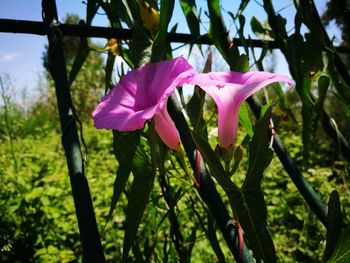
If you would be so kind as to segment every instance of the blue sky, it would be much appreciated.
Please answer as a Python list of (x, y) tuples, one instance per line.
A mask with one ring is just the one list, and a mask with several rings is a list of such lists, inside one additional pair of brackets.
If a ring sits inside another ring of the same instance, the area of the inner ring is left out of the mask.
[[(9, 74), (15, 87), (19, 90), (26, 89), (28, 94), (32, 94), (37, 87), (39, 76), (43, 70), (41, 58), (44, 46), (47, 42), (47, 37), (24, 34), (18, 34), (0, 33), (0, 74), (6, 73)], [(2, 0), (0, 11), (0, 18), (42, 21), (41, 12), (41, 0), (16, 0), (6, 1)], [(78, 14), (81, 18), (85, 18), (85, 4), (80, 0), (56, 0), (59, 19), (61, 19), (68, 13)], [(244, 14), (246, 17), (246, 34), (254, 38), (254, 36), (250, 30), (250, 17), (255, 16), (261, 20), (265, 20), (266, 16), (262, 8), (255, 2), (262, 2), (258, 0), (250, 2)], [(274, 1), (276, 10), (284, 9), (280, 13), (286, 17), (288, 22), (287, 28), (292, 29), (294, 14), (294, 8), (291, 0)], [(184, 16), (182, 13), (178, 0), (176, 0), (175, 10), (169, 28), (178, 21), (178, 28), (177, 32), (187, 33), (188, 31)], [(203, 21), (201, 30), (204, 34), (209, 26), (208, 20), (203, 12), (206, 10), (206, 1), (202, 0), (197, 0), (198, 9), (202, 8), (202, 17)], [(239, 1), (221, 0), (224, 11), (230, 11), (234, 13), (237, 10)], [(287, 64), (278, 56), (276, 71), (280, 73), (288, 73)], [(108, 25), (105, 15), (97, 15), (93, 21), (93, 25), (102, 26)], [(235, 29), (226, 12), (224, 12), (226, 24), (231, 30), (231, 36), (235, 35)], [(326, 0), (315, 0), (320, 13), (325, 10)], [(328, 30), (331, 35), (339, 36), (333, 24)], [(185, 50), (178, 50), (175, 54), (183, 54)], [(103, 44), (104, 40), (99, 39), (94, 41)]]

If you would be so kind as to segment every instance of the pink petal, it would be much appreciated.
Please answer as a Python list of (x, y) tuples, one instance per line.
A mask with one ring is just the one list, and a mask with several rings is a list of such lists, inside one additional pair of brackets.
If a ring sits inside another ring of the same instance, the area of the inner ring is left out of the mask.
[[(157, 113), (164, 115), (163, 111), (168, 97), (173, 93), (176, 87), (190, 81), (193, 77), (195, 73), (193, 69), (182, 56), (175, 59), (146, 65), (131, 71), (126, 75), (122, 79), (102, 100), (96, 108), (92, 115), (94, 120), (95, 128), (114, 129), (120, 131), (131, 131), (143, 128), (146, 121), (151, 119)], [(166, 133), (162, 137), (168, 141), (174, 141), (175, 137), (171, 139), (166, 138)], [(168, 132), (169, 136), (173, 136), (175, 132)], [(176, 138), (179, 144), (179, 138)], [(175, 129), (174, 125), (171, 129)]]
[(288, 76), (266, 72), (250, 72), (246, 73), (234, 72), (213, 72), (205, 74), (198, 74), (191, 80), (191, 84), (198, 85), (212, 97), (217, 105), (218, 109), (218, 135), (220, 144), (223, 148), (230, 149), (235, 145), (238, 127), (238, 120), (239, 106), (243, 101), (263, 87), (274, 82), (284, 81), (291, 85), (292, 82)]
[(165, 106), (162, 111), (157, 112), (154, 117), (155, 119), (155, 128), (158, 134), (164, 143), (170, 148), (175, 150), (179, 150), (180, 142), (180, 137), (175, 125), (168, 113), (168, 112)]

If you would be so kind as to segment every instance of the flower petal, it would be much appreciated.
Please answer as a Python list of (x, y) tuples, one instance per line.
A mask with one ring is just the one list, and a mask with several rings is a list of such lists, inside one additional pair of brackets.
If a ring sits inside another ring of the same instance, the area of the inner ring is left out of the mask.
[(220, 144), (223, 148), (230, 149), (234, 144), (236, 139), (238, 127), (238, 116), (240, 103), (234, 98), (239, 87), (239, 84), (235, 87), (232, 85), (226, 85), (225, 87), (219, 88), (215, 86), (208, 86), (210, 87), (202, 86), (201, 88), (214, 99), (218, 109), (218, 135)]
[(288, 76), (266, 72), (249, 72), (245, 73), (235, 72), (213, 72), (205, 74), (198, 74), (191, 80), (191, 84), (198, 85), (212, 97), (217, 105), (218, 109), (218, 133), (220, 145), (224, 148), (230, 149), (235, 145), (238, 127), (238, 120), (239, 106), (243, 101), (263, 87), (274, 82), (284, 81), (291, 85), (291, 80)]
[(155, 128), (158, 134), (164, 143), (170, 148), (174, 150), (178, 150), (180, 145), (180, 137), (175, 125), (168, 113), (168, 112), (165, 106), (162, 111), (157, 112), (154, 117), (155, 119)]
[[(152, 118), (156, 114), (160, 115), (156, 118), (166, 122), (169, 115), (162, 110), (166, 107), (167, 98), (174, 92), (176, 87), (188, 82), (192, 79), (195, 74), (194, 70), (182, 56), (175, 59), (146, 65), (131, 71), (126, 75), (122, 79), (102, 100), (93, 113), (94, 124), (96, 128), (114, 129), (121, 131), (131, 131), (143, 128), (146, 121)], [(167, 126), (173, 131), (168, 131), (169, 134), (176, 134), (175, 126)], [(170, 139), (172, 147), (174, 139)], [(162, 137), (165, 140), (165, 133)], [(158, 130), (163, 130), (159, 126)]]

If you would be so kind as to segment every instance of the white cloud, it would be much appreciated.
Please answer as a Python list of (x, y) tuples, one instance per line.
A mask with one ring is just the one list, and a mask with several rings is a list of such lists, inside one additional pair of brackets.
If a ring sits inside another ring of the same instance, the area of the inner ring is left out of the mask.
[(8, 53), (3, 53), (1, 56), (1, 61), (6, 62), (10, 62), (22, 57), (22, 53), (16, 52), (10, 52)]

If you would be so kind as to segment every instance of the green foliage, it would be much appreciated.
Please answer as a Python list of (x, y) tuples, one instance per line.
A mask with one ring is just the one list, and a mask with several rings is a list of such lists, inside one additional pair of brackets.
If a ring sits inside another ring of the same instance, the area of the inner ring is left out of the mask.
[[(1, 261), (6, 262), (33, 260), (45, 261), (45, 259), (55, 258), (68, 261), (76, 258), (81, 252), (77, 244), (79, 237), (76, 231), (77, 225), (74, 214), (74, 208), (70, 192), (65, 190), (69, 184), (62, 152), (60, 148), (60, 141), (57, 133), (53, 131), (45, 136), (35, 139), (32, 135), (22, 139), (17, 139), (14, 143), (16, 160), (19, 166), (16, 170), (10, 154), (10, 144), (6, 141), (2, 141), (1, 154), (1, 190), (1, 214), (2, 226), (6, 226), (6, 234), (1, 235)], [(36, 147), (40, 140), (40, 147)]]
[(229, 65), (231, 70), (240, 71), (245, 72), (243, 71), (248, 71), (248, 60), (245, 54), (241, 54), (240, 56), (239, 52), (238, 47), (232, 44), (228, 38), (228, 33), (226, 28), (223, 22), (223, 18), (220, 9), (219, 0), (215, 0), (211, 1), (208, 1), (208, 7), (210, 20), (210, 24), (209, 35), (211, 39), (222, 55)]
[[(64, 160), (59, 132), (46, 126), (38, 127), (31, 134), (21, 133), (21, 129), (27, 130), (35, 118), (43, 118), (33, 113), (27, 120), (22, 114), (21, 128), (17, 127), (17, 134), (14, 138), (13, 149), (15, 160), (11, 154), (10, 143), (8, 137), (2, 136), (0, 159), (1, 191), (0, 196), (1, 226), (1, 261), (21, 260), (21, 256), (29, 261), (45, 261), (54, 259), (65, 262), (81, 258), (81, 249), (66, 165)], [(293, 184), (287, 177), (280, 164), (274, 158), (262, 182), (262, 186), (268, 211), (267, 222), (275, 244), (278, 262), (290, 262), (321, 261), (323, 252), (325, 235), (324, 230), (304, 203)], [(113, 194), (113, 182), (118, 166), (113, 155), (113, 138), (110, 132), (97, 131), (89, 124), (84, 124), (84, 136), (89, 150), (87, 172), (97, 218), (107, 260), (114, 261), (121, 261), (122, 254), (120, 249), (123, 243), (123, 234), (127, 197), (130, 193), (130, 185), (132, 177), (128, 180), (110, 220), (106, 224)], [(194, 191), (193, 187), (187, 183), (189, 179), (171, 158), (173, 164), (167, 166), (172, 193), (177, 199), (177, 215), (181, 231), (187, 240), (191, 235), (191, 229), (196, 226), (197, 238), (190, 256), (193, 261), (213, 262), (217, 258), (208, 240), (203, 235), (203, 229), (209, 231), (211, 224), (204, 208)], [(177, 254), (170, 233), (170, 223), (167, 218), (169, 208), (162, 200), (162, 194), (157, 182), (150, 195), (150, 201), (141, 220), (137, 235), (138, 243), (134, 244), (128, 260), (137, 261), (137, 252), (145, 257), (150, 252), (149, 257), (155, 261), (163, 261), (167, 256), (169, 261), (176, 260)], [(344, 173), (344, 163), (339, 160), (335, 162), (332, 156), (336, 156), (336, 150), (323, 142), (321, 150), (311, 152), (312, 168), (306, 172), (307, 177), (322, 195), (324, 201), (333, 188), (338, 190), (347, 216), (345, 223), (349, 222), (349, 203), (345, 186), (342, 180)], [(280, 125), (279, 129), (293, 157), (302, 162), (300, 134), (296, 133), (291, 136), (288, 131), (283, 132)], [(246, 154), (232, 179), (239, 185), (243, 182), (248, 164)], [(230, 256), (219, 233), (219, 244), (229, 262)], [(18, 108), (9, 112), (12, 121), (15, 112), (23, 112)], [(18, 161), (19, 173), (15, 171), (14, 160)], [(16, 128), (17, 122), (11, 122), (12, 128)], [(239, 140), (245, 135), (242, 129)], [(119, 149), (121, 156), (126, 152)], [(210, 134), (210, 140), (216, 139)], [(327, 156), (326, 164), (324, 155)]]
[(266, 40), (273, 40), (274, 38), (274, 34), (269, 25), (267, 24), (269, 23), (261, 23), (257, 17), (253, 16), (250, 22), (251, 26), (252, 29), (254, 33), (258, 38)]
[(139, 143), (140, 138), (140, 134), (138, 132), (132, 133), (122, 133), (114, 131), (113, 134), (113, 143), (114, 153), (117, 160), (119, 164), (114, 184), (113, 194), (108, 217), (108, 222), (111, 218), (114, 210), (124, 189), (127, 182), (132, 169), (134, 156)]
[(341, 235), (339, 240), (336, 245), (335, 250), (332, 256), (327, 262), (335, 262), (344, 263), (349, 261), (350, 259), (350, 253), (349, 249), (350, 243), (350, 229), (348, 228), (347, 227)]
[(128, 203), (126, 211), (125, 232), (124, 236), (123, 253), (123, 261), (126, 262), (131, 247), (134, 242), (141, 219), (147, 204), (150, 193), (153, 188), (156, 172), (151, 166), (150, 161), (140, 150), (135, 152), (134, 158), (132, 161), (132, 169), (134, 177), (132, 184), (130, 188), (130, 192), (128, 198)]
[(331, 193), (330, 199), (328, 203), (328, 216), (327, 237), (327, 241), (323, 258), (324, 261), (326, 261), (330, 258), (334, 251), (337, 243), (339, 240), (342, 231), (343, 223), (343, 217), (341, 211), (339, 196), (336, 190)]
[(249, 149), (249, 168), (245, 179), (240, 189), (231, 181), (221, 165), (215, 154), (210, 148), (210, 146), (197, 135), (193, 133), (194, 140), (197, 146), (202, 153), (204, 158), (207, 162), (214, 176), (225, 192), (230, 202), (231, 207), (234, 214), (246, 234), (254, 254), (258, 261), (262, 260), (270, 262), (275, 262), (276, 258), (274, 246), (271, 238), (269, 232), (266, 227), (266, 221), (267, 213), (263, 195), (260, 185), (262, 174), (271, 161), (273, 154), (272, 150), (268, 148), (268, 125), (270, 117), (270, 108), (262, 120), (257, 125), (255, 134), (252, 139)]
[[(241, 127), (238, 140), (241, 144), (232, 151), (221, 156), (213, 149), (216, 144), (216, 112), (212, 102), (206, 100), (204, 91), (196, 87), (192, 96), (183, 108), (193, 129), (192, 136), (215, 180), (222, 187), (218, 190), (226, 208), (230, 208), (236, 229), (244, 229), (244, 241), (257, 262), (349, 262), (349, 210), (350, 210), (347, 157), (339, 139), (349, 138), (349, 74), (327, 35), (312, 1), (305, 0), (295, 1), (294, 33), (287, 30), (285, 17), (274, 12), (272, 1), (264, 0), (263, 5), (269, 20), (262, 22), (255, 16), (249, 23), (258, 39), (275, 40), (286, 59), (296, 84), (296, 88), (287, 92), (278, 84), (261, 95), (262, 100), (276, 105), (269, 109), (256, 122), (246, 104), (241, 105), (239, 116)], [(152, 124), (146, 130), (129, 133), (98, 131), (91, 126), (90, 115), (101, 95), (111, 88), (115, 54), (109, 54), (105, 62), (89, 40), (64, 36), (63, 41), (72, 95), (77, 114), (83, 122), (83, 133), (88, 152), (87, 176), (107, 262), (219, 262), (232, 261), (232, 250), (226, 244), (208, 207), (196, 192), (197, 175), (189, 171), (189, 163), (182, 153), (166, 149), (154, 132)], [(49, 75), (45, 74), (47, 85), (42, 89), (38, 99), (25, 108), (13, 100), (8, 90), (9, 80), (1, 75), (0, 145), (0, 262), (81, 262), (82, 253), (69, 179), (61, 143), (62, 136), (58, 128), (57, 107)], [(87, 5), (86, 24), (90, 25), (100, 5), (105, 12), (113, 28), (131, 28), (134, 37), (129, 41), (118, 40), (121, 55), (130, 68), (172, 57), (171, 47), (166, 38), (169, 23), (173, 15), (175, 1), (146, 1), (142, 0), (104, 1), (88, 0)], [(250, 1), (241, 1), (237, 14), (227, 11), (234, 23), (239, 19), (236, 29), (244, 48), (245, 54), (230, 40), (229, 32), (224, 23), (223, 10), (219, 0), (208, 1), (210, 27), (208, 35), (232, 70), (248, 71), (250, 63), (250, 49), (256, 66), (261, 71), (268, 54), (265, 47), (257, 60), (248, 40), (244, 38), (245, 10)], [(270, 145), (271, 111), (276, 128), (283, 139), (291, 156), (299, 166), (308, 182), (313, 186), (323, 202), (328, 201), (328, 220), (324, 228), (310, 209), (274, 155)], [(201, 18), (197, 11), (196, 1), (181, 0), (180, 3), (192, 35), (199, 36)], [(329, 135), (318, 124), (328, 118), (329, 114), (336, 131)], [(328, 22), (340, 10), (332, 0), (325, 18)], [(347, 28), (348, 11), (344, 11), (336, 21)], [(76, 16), (67, 14), (66, 23), (84, 23)], [(47, 49), (43, 56), (44, 67), (48, 70)], [(307, 33), (302, 33), (302, 25), (309, 29)], [(210, 68), (206, 63), (205, 72)]]
[(199, 36), (200, 34), (200, 29), (199, 18), (196, 7), (196, 4), (194, 0), (180, 0), (180, 2), (183, 12), (185, 15), (187, 23), (191, 33), (192, 34), (196, 36)]

